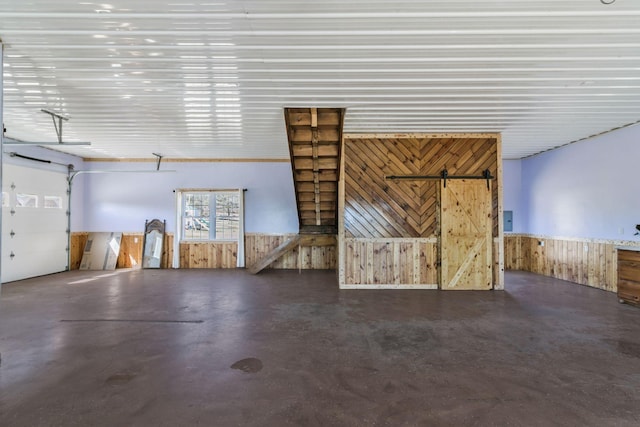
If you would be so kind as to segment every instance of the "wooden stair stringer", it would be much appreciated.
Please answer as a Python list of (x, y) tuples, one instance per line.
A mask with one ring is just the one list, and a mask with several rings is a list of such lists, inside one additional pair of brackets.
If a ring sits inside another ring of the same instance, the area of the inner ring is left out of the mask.
[(256, 274), (261, 271), (296, 247), (310, 247), (335, 246), (337, 241), (336, 235), (302, 234), (298, 234), (291, 237), (270, 252), (264, 257), (256, 262), (247, 269), (252, 274)]
[(281, 244), (270, 252), (264, 257), (248, 268), (249, 272), (252, 274), (257, 274), (279, 258), (291, 250), (298, 245), (301, 239), (301, 235), (297, 235), (293, 236)]

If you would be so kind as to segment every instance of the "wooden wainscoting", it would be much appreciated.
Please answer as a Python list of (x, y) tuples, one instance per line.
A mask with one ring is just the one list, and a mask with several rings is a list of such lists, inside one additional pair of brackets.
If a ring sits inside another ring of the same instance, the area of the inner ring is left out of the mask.
[[(130, 268), (139, 267), (142, 262), (142, 254), (144, 233), (123, 233), (120, 250), (116, 266), (116, 268)], [(88, 238), (89, 232), (71, 232), (70, 253), (70, 270), (75, 270), (79, 269), (85, 245)], [(161, 263), (161, 268), (171, 268), (173, 256), (173, 234), (166, 232), (163, 247), (163, 253)]]
[(437, 248), (437, 238), (431, 238), (345, 238), (345, 283), (340, 286), (344, 288), (373, 288), (386, 287), (425, 289), (437, 289), (438, 285)]
[[(267, 267), (273, 269), (336, 269), (336, 245), (329, 246), (300, 246), (293, 249), (276, 260)], [(255, 233), (247, 233), (245, 236), (245, 265), (249, 266), (253, 265), (259, 260), (263, 258), (295, 234), (278, 235)]]
[[(340, 254), (339, 281), (342, 286), (409, 287), (437, 287), (441, 280), (441, 269), (437, 266), (444, 251), (438, 251), (439, 239), (430, 240), (441, 234), (440, 197), (441, 175), (445, 169), (450, 176), (480, 176), (487, 170), (492, 177), (486, 207), (490, 220), (486, 241), (488, 254), (495, 251), (492, 265), (490, 259), (486, 260), (487, 271), (493, 271), (493, 277), (483, 278), (484, 288), (503, 289), (502, 190), (500, 134), (346, 134), (344, 138), (339, 187), (339, 228)], [(413, 245), (408, 249), (416, 239), (423, 239), (433, 246), (434, 259), (425, 273), (415, 274), (413, 269), (423, 262), (412, 258), (396, 264), (398, 257), (414, 253)], [(371, 246), (365, 246), (369, 238)], [(353, 256), (361, 258), (354, 261)]]
[(238, 245), (236, 241), (228, 241), (216, 242), (212, 241), (192, 242), (186, 242), (184, 241), (179, 244), (180, 262), (179, 268), (189, 268), (193, 269), (200, 268), (237, 268), (237, 255)]
[(522, 236), (519, 234), (504, 234), (504, 260), (505, 270), (523, 270), (522, 266), (521, 251), (521, 242)]
[(519, 234), (507, 234), (505, 238), (505, 268), (512, 270), (522, 270), (577, 283), (613, 292), (617, 292), (617, 271), (616, 246), (640, 246), (638, 241), (621, 241), (597, 239), (557, 238), (542, 236)]
[(88, 232), (72, 232), (70, 238), (70, 270), (78, 270), (81, 262), (85, 246), (88, 239)]

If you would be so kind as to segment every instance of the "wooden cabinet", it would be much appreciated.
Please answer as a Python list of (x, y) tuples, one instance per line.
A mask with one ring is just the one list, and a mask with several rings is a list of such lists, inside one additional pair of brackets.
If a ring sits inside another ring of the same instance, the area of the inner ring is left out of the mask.
[(640, 306), (640, 248), (628, 249), (618, 248), (618, 273), (617, 294), (621, 303), (628, 303)]

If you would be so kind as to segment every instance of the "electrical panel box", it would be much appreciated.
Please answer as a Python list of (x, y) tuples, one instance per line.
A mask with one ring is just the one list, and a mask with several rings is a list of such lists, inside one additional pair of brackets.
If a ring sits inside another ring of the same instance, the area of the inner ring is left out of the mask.
[(504, 222), (503, 220), (504, 226), (504, 231), (507, 232), (512, 232), (513, 230), (513, 211), (509, 210), (505, 210), (503, 214)]

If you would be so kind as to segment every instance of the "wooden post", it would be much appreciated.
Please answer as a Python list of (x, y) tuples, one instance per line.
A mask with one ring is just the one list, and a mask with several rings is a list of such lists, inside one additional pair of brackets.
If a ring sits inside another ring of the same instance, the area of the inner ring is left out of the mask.
[(341, 138), (339, 152), (343, 154), (340, 156), (338, 188), (338, 243), (337, 247), (338, 251), (338, 277), (339, 287), (343, 287), (346, 283), (345, 270), (346, 257), (344, 215), (345, 201), (345, 175), (344, 171), (345, 167), (344, 162), (345, 157), (344, 154), (345, 146), (344, 137)]
[(497, 169), (496, 174), (498, 197), (498, 211), (497, 215), (498, 227), (498, 247), (496, 271), (496, 283), (494, 283), (494, 290), (504, 290), (504, 240), (503, 207), (503, 176), (502, 153), (502, 147), (501, 134), (496, 135), (496, 141)]

